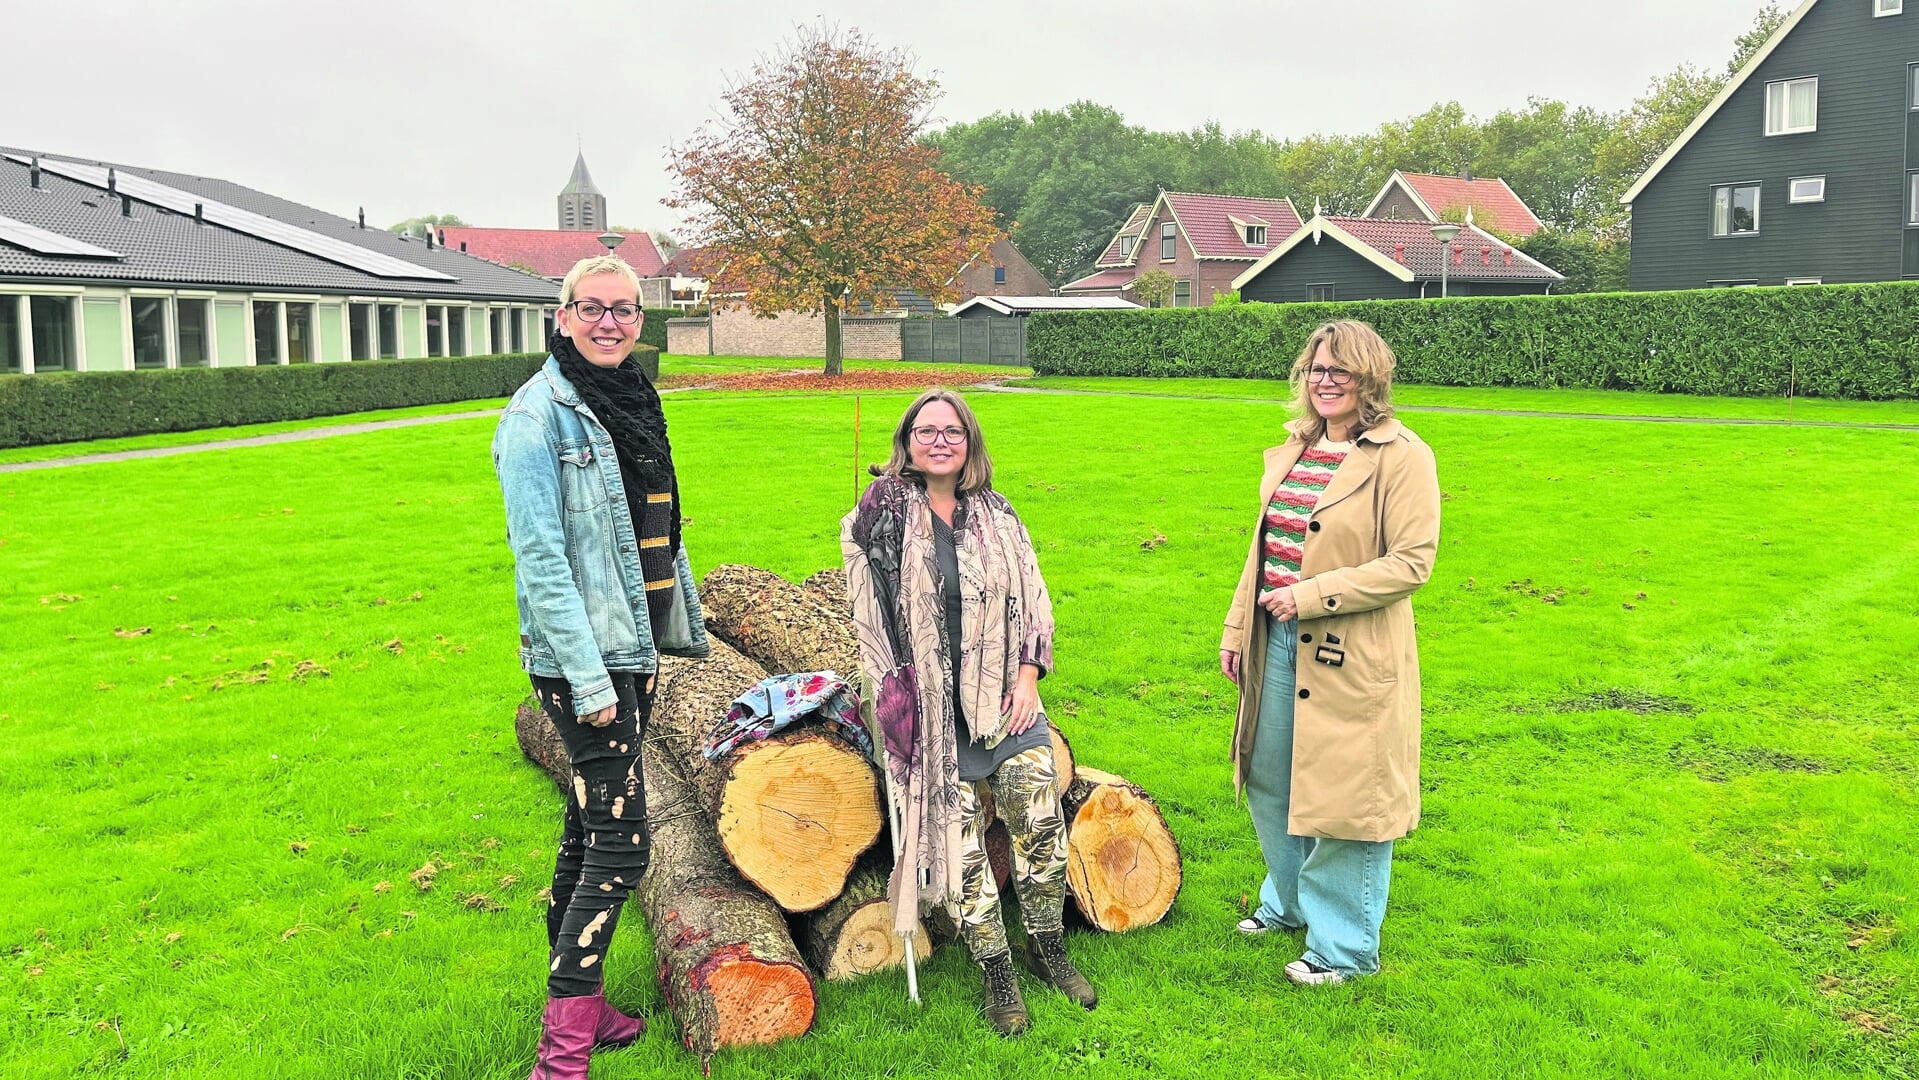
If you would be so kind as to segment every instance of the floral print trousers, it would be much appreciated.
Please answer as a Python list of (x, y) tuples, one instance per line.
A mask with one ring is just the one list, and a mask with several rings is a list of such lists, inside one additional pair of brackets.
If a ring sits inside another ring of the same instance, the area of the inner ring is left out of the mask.
[(985, 835), (992, 822), (984, 808), (981, 787), (989, 784), (999, 817), (1007, 823), (1012, 853), (1012, 880), (1028, 934), (1061, 931), (1066, 883), (1067, 834), (1058, 799), (1055, 768), (1050, 746), (1041, 746), (1008, 759), (986, 780), (960, 783), (961, 845), (960, 881), (961, 895), (953, 914), (963, 940), (976, 962), (1010, 951), (1001, 913), (998, 888), (985, 846)]

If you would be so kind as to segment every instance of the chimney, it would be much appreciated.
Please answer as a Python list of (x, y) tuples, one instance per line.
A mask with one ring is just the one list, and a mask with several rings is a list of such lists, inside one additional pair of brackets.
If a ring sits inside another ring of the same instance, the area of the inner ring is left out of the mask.
[(1475, 179), (1472, 171), (1470, 167), (1465, 167), (1461, 173), (1461, 178), (1465, 181), (1470, 183)]
[(196, 202), (194, 206), (194, 220), (197, 225), (204, 225), (205, 221), (204, 210), (204, 203), (200, 202)]
[(426, 243), (429, 250), (433, 249), (435, 245), (434, 231), (430, 226), (426, 231)]
[(107, 173), (106, 184), (106, 190), (109, 195), (113, 195), (117, 193), (117, 177), (116, 170), (110, 166)]
[(40, 189), (41, 172), (40, 161), (38, 156), (31, 158), (30, 169), (30, 186), (35, 189)]
[(1514, 253), (1513, 248), (1507, 246), (1504, 250), (1504, 262), (1507, 267), (1512, 266)]
[(121, 196), (121, 206), (123, 218), (131, 218), (131, 197), (123, 193)]
[(1490, 246), (1483, 246), (1481, 250), (1482, 260), (1482, 265), (1491, 266), (1491, 252), (1492, 250)]
[(364, 230), (366, 226), (365, 223), (365, 212), (363, 206), (359, 208), (358, 215), (358, 228)]
[(467, 241), (460, 241), (459, 246), (460, 252), (465, 253), (467, 252)]
[(1395, 262), (1403, 265), (1406, 262), (1405, 255), (1406, 244), (1402, 243), (1395, 244), (1394, 257)]
[(1459, 245), (1453, 245), (1453, 255), (1454, 265), (1463, 266), (1465, 250), (1463, 246)]

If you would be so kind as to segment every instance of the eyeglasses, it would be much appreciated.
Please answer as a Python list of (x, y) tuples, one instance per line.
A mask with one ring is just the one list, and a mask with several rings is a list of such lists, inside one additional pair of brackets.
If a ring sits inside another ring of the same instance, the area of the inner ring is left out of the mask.
[(1339, 367), (1329, 367), (1314, 365), (1307, 371), (1307, 382), (1327, 382), (1337, 386), (1345, 386), (1350, 384), (1354, 373)]
[(588, 300), (577, 300), (565, 305), (573, 310), (578, 317), (590, 323), (597, 323), (608, 311), (612, 314), (615, 322), (621, 325), (633, 325), (640, 319), (641, 309), (637, 304), (621, 303), (608, 307), (597, 302)]
[(967, 436), (963, 427), (949, 426), (942, 428), (931, 426), (919, 426), (910, 430), (917, 443), (930, 446), (942, 438), (949, 445), (964, 445), (967, 441)]

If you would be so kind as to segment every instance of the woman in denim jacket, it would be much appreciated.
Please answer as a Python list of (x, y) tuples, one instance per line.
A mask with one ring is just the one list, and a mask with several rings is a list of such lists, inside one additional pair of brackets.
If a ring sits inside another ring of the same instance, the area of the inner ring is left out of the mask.
[(521, 662), (566, 748), (572, 773), (547, 916), (549, 951), (548, 997), (533, 1080), (584, 1080), (593, 1046), (629, 1044), (645, 1029), (643, 1021), (616, 1011), (603, 997), (605, 954), (623, 904), (649, 863), (649, 840), (639, 755), (654, 696), (659, 655), (705, 656), (708, 648), (695, 588), (681, 539), (678, 491), (660, 398), (630, 354), (642, 322), (637, 276), (625, 262), (611, 255), (582, 260), (564, 278), (550, 358), (511, 398), (492, 442), (515, 563)]

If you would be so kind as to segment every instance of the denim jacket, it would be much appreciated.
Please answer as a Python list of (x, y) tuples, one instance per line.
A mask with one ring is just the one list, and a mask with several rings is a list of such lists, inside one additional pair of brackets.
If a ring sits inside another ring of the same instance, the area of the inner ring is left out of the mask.
[(572, 688), (577, 713), (595, 712), (617, 701), (609, 671), (654, 673), (660, 654), (702, 658), (710, 652), (698, 597), (684, 545), (675, 557), (679, 589), (655, 642), (631, 517), (611, 437), (551, 358), (512, 397), (496, 429), (491, 451), (504, 496), (509, 545), (514, 555), (522, 666), (528, 673), (565, 679)]

